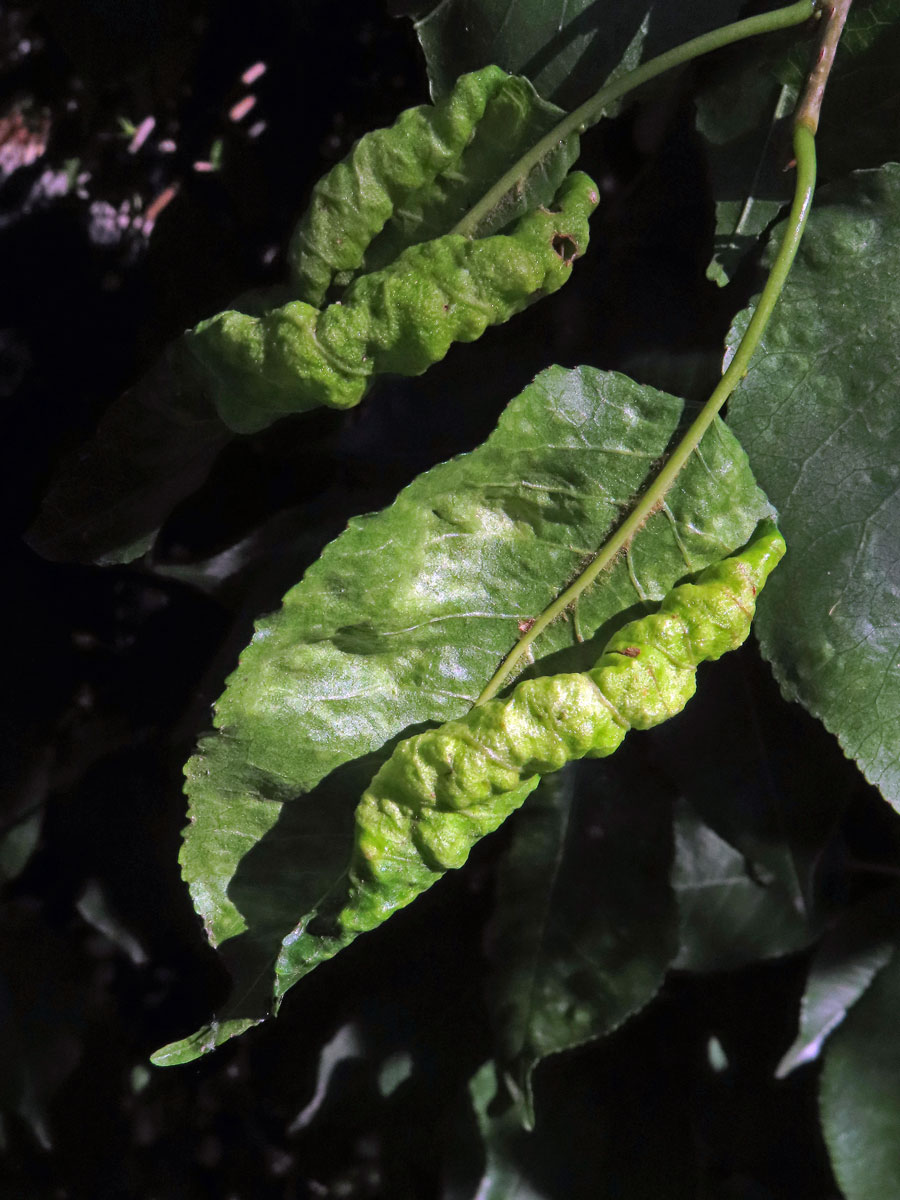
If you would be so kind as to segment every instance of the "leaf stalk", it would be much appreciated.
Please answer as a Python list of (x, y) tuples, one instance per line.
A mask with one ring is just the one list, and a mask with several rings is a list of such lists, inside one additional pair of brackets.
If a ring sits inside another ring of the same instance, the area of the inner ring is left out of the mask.
[[(473, 237), (480, 223), (535, 166), (574, 133), (583, 133), (602, 118), (611, 105), (633, 90), (659, 75), (702, 55), (747, 38), (796, 26), (810, 19), (817, 11), (817, 0), (799, 0), (791, 5), (724, 26), (690, 40), (652, 59), (603, 87), (589, 99), (565, 117), (510, 168), (466, 214), (450, 232)], [(849, 0), (838, 0), (846, 7)]]
[(613, 564), (651, 515), (658, 509), (683, 468), (730, 395), (746, 374), (752, 356), (760, 342), (787, 278), (801, 240), (811, 206), (816, 176), (816, 157), (814, 131), (798, 111), (794, 126), (793, 146), (796, 163), (795, 192), (783, 239), (756, 307), (739, 345), (717, 386), (660, 471), (629, 514), (585, 570), (544, 611), (511, 650), (475, 702), (475, 707), (494, 697), (518, 667), (532, 642), (590, 587), (601, 573)]

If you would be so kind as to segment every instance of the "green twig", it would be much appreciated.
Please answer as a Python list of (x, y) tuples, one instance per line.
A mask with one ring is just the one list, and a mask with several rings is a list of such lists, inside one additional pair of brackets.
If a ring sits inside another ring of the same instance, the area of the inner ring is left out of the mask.
[(543, 159), (574, 133), (582, 133), (600, 120), (611, 105), (629, 92), (661, 74), (704, 54), (750, 37), (799, 25), (814, 15), (817, 5), (816, 0), (800, 0), (789, 6), (727, 25), (695, 38), (652, 59), (600, 89), (596, 94), (568, 115), (516, 162), (466, 214), (451, 231), (455, 234), (472, 235), (485, 216)]
[(627, 517), (586, 569), (537, 619), (504, 660), (475, 703), (479, 705), (492, 698), (516, 670), (534, 640), (590, 587), (628, 545), (647, 520), (661, 505), (667, 493), (729, 396), (745, 374), (785, 283), (799, 245), (811, 205), (816, 173), (815, 139), (812, 130), (806, 122), (797, 118), (794, 129), (794, 151), (796, 162), (795, 194), (782, 243), (747, 329), (728, 367), (714, 391), (661, 470)]

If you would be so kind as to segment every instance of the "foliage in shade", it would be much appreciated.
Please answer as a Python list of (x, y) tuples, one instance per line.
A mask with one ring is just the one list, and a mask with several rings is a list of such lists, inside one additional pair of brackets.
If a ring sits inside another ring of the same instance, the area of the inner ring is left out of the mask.
[(667, 794), (640, 773), (643, 755), (631, 753), (627, 770), (586, 763), (545, 779), (514, 821), (511, 841), (498, 871), (496, 904), (488, 940), (492, 970), (487, 984), (499, 1064), (528, 1125), (533, 1124), (532, 1071), (542, 1059), (610, 1033), (654, 997), (677, 950), (677, 909), (667, 874), (672, 851), (671, 812)]
[(866, 992), (853, 1007), (826, 1047), (820, 1094), (821, 1122), (834, 1171), (846, 1200), (876, 1200), (900, 1194), (900, 1042), (897, 1037), (897, 1012), (900, 1001), (900, 952), (895, 951), (889, 963), (882, 968)]
[[(787, 698), (799, 700), (824, 723), (893, 805), (900, 806), (900, 748), (895, 737), (900, 717), (900, 676), (897, 671), (897, 630), (900, 625), (900, 424), (897, 413), (896, 386), (900, 371), (896, 334), (900, 311), (900, 166), (889, 165), (821, 190), (788, 285), (747, 377), (731, 401), (729, 417), (779, 512), (781, 524), (794, 553), (759, 610), (758, 637)], [(728, 337), (733, 349), (749, 318), (744, 312)]]
[(529, 77), (542, 95), (570, 109), (584, 101), (612, 76), (699, 34), (739, 18), (742, 6), (734, 0), (708, 0), (674, 8), (641, 0), (624, 0), (601, 9), (589, 0), (442, 0), (415, 24), (425, 55), (433, 92), (443, 96), (458, 75), (491, 62)]
[[(790, 159), (790, 121), (816, 48), (815, 25), (731, 48), (711, 63), (697, 102), (697, 128), (706, 141), (716, 213), (715, 250), (707, 275), (721, 284), (727, 283), (745, 257), (757, 250), (760, 236), (791, 200), (792, 178), (786, 167)], [(897, 157), (900, 143), (900, 98), (895, 68), (900, 50), (900, 0), (853, 0), (826, 91), (817, 139), (819, 179), (835, 179), (855, 169), (878, 166)]]
[(762, 959), (790, 953), (809, 945), (819, 931), (804, 908), (795, 906), (791, 886), (752, 863), (704, 824), (687, 803), (681, 802), (676, 812), (675, 835), (675, 856), (671, 880), (678, 898), (680, 918), (680, 949), (673, 965), (684, 970), (703, 971), (733, 969)]
[(782, 1058), (777, 1069), (777, 1077), (784, 1077), (800, 1065), (813, 1061), (820, 1055), (826, 1040), (840, 1024), (895, 952), (900, 911), (900, 888), (891, 887), (869, 897), (844, 912), (841, 917), (824, 935), (811, 960), (806, 987), (801, 1003), (799, 1029), (795, 1040)]

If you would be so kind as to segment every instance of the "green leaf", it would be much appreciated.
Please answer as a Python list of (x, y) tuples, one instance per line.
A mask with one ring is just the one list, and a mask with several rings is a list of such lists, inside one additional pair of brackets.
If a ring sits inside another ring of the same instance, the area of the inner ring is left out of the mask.
[[(216, 707), (217, 735), (203, 739), (187, 769), (191, 816), (180, 861), (213, 945), (241, 937), (230, 950), (236, 975), (258, 982), (228, 1019), (260, 1017), (265, 975), (283, 938), (340, 877), (350, 856), (353, 808), (377, 766), (396, 740), (426, 722), (442, 722), (466, 712), (527, 621), (540, 613), (598, 546), (673, 437), (681, 416), (681, 402), (611, 372), (550, 368), (510, 404), (486, 444), (419, 477), (381, 514), (355, 519), (286, 597), (281, 611), (261, 621)], [(753, 481), (742, 451), (723, 425), (716, 424), (668, 497), (600, 587), (585, 594), (571, 619), (552, 626), (534, 648), (543, 671), (575, 670), (592, 664), (611, 629), (647, 602), (660, 599), (679, 578), (719, 559), (745, 542), (769, 507)], [(285, 991), (309, 964), (283, 974), (278, 991)]]
[[(896, 65), (900, 51), (900, 0), (855, 0), (850, 9), (825, 92), (817, 138), (820, 178), (832, 180), (855, 169), (872, 168), (897, 159), (900, 142), (900, 85), (897, 80)], [(798, 93), (804, 84), (810, 65), (810, 56), (796, 45), (783, 62), (776, 64), (777, 75)]]
[[(491, 947), (494, 968), (488, 991), (498, 1047), (498, 1057), (515, 1094), (521, 1095), (527, 1125), (534, 1124), (530, 1077), (540, 1059), (609, 1033), (656, 995), (677, 948), (677, 908), (668, 879), (671, 851), (671, 812), (665, 797), (630, 773), (628, 786), (613, 765), (583, 762), (545, 779), (515, 819), (512, 843), (501, 865)], [(639, 790), (640, 803), (629, 803)]]
[(897, 1032), (897, 1013), (900, 1002), (900, 953), (895, 952), (890, 962), (883, 968), (864, 996), (856, 1003), (826, 1048), (820, 1095), (820, 1113), (824, 1135), (835, 1175), (846, 1200), (880, 1200), (900, 1194), (900, 1039)]
[[(296, 299), (299, 292), (319, 303), (340, 267), (340, 284), (347, 285), (361, 268), (368, 273), (386, 267), (406, 248), (446, 235), (473, 203), (484, 195), (509, 166), (556, 124), (561, 111), (539, 98), (530, 83), (493, 69), (460, 82), (459, 93), (439, 106), (421, 106), (402, 113), (394, 127), (370, 133), (316, 186), (308, 213), (299, 221), (292, 244), (294, 286), (270, 287), (241, 295), (229, 311), (202, 323), (168, 348), (145, 376), (111, 404), (90, 441), (63, 461), (27, 537), (33, 548), (49, 559), (114, 563), (131, 561), (151, 548), (159, 528), (174, 508), (203, 482), (217, 456), (234, 434), (218, 413), (231, 413), (233, 428), (245, 432), (263, 427), (281, 414), (277, 407), (260, 420), (249, 400), (254, 386), (270, 397), (276, 390), (262, 380), (268, 357), (253, 343), (248, 378), (229, 385), (238, 395), (229, 408), (225, 401), (228, 355), (237, 353), (226, 338), (225, 351), (215, 340), (211, 365), (195, 355), (224, 323), (256, 330), (256, 319)], [(478, 237), (494, 234), (515, 219), (550, 203), (578, 152), (578, 138), (572, 135), (527, 171), (477, 226)], [(473, 298), (456, 284), (468, 284), (477, 271), (464, 268), (454, 275), (437, 251), (408, 266), (411, 272), (435, 273), (437, 260), (444, 263), (441, 282), (458, 313), (500, 319), (487, 300), (490, 264), (482, 263), (482, 296)], [(293, 306), (271, 335), (278, 347), (287, 329), (293, 357), (285, 374), (294, 381), (311, 346), (296, 334), (300, 319)], [(504, 281), (504, 303), (519, 311), (531, 298), (522, 275)], [(327, 381), (347, 376), (346, 362), (336, 374), (331, 368), (342, 358), (331, 346), (332, 358), (318, 364)], [(388, 305), (380, 314), (386, 331), (405, 329), (402, 316)], [(513, 256), (505, 245), (493, 261), (512, 270)], [(563, 256), (546, 249), (554, 268)], [(415, 356), (420, 344), (412, 337), (407, 348)], [(395, 279), (386, 285), (397, 305)], [(316, 314), (300, 306), (307, 321)], [(356, 324), (349, 345), (357, 346)], [(423, 302), (424, 292), (406, 303)]]
[(796, 91), (756, 64), (742, 73), (728, 72), (720, 83), (701, 94), (697, 106), (697, 129), (706, 139), (715, 208), (714, 252), (706, 275), (722, 286), (727, 283), (746, 254), (755, 247), (761, 234), (790, 199), (793, 181), (783, 166), (786, 131), (796, 100)]
[[(485, 1159), (484, 1173), (477, 1191), (478, 1200), (550, 1200), (544, 1188), (538, 1189), (528, 1177), (529, 1173), (519, 1162), (522, 1157), (528, 1158), (525, 1139), (515, 1106), (505, 1097), (503, 1087), (498, 1081), (494, 1064), (488, 1061), (471, 1079), (469, 1089), (473, 1108), (484, 1147)], [(502, 1111), (496, 1112), (497, 1107), (502, 1105)]]
[[(697, 128), (707, 141), (716, 217), (715, 251), (707, 274), (721, 284), (727, 283), (746, 254), (757, 246), (759, 237), (790, 200), (793, 185), (786, 167), (791, 158), (789, 121), (813, 59), (819, 30), (813, 26), (734, 46), (721, 55), (697, 98)], [(900, 140), (900, 91), (895, 68), (900, 52), (900, 0), (856, 0), (850, 11), (825, 94), (817, 142), (820, 179), (836, 178), (855, 169), (877, 166), (896, 157)]]
[(833, 889), (823, 883), (822, 859), (859, 780), (855, 768), (844, 759), (828, 734), (800, 708), (783, 705), (767, 667), (747, 650), (727, 657), (715, 671), (701, 671), (690, 721), (663, 724), (652, 733), (654, 761), (709, 829), (752, 865), (753, 879), (776, 885), (780, 899), (794, 917), (802, 915), (810, 931), (818, 931), (833, 913)]
[[(332, 285), (342, 290), (361, 273), (384, 269), (407, 247), (447, 234), (496, 181), (561, 120), (562, 110), (540, 98), (528, 79), (505, 74), (499, 67), (488, 67), (454, 81), (453, 91), (438, 103), (404, 110), (393, 126), (363, 135), (347, 156), (316, 184), (307, 210), (292, 235), (289, 254), (297, 297), (320, 307)], [(559, 142), (550, 153), (527, 170), (473, 232), (480, 237), (499, 232), (513, 220), (541, 205), (549, 205), (580, 149), (577, 135)]]
[(816, 936), (805, 910), (795, 907), (791, 886), (758, 865), (752, 863), (705, 825), (687, 803), (681, 801), (676, 812), (676, 850), (672, 878), (680, 909), (680, 952), (672, 965), (680, 969), (705, 972), (732, 969), (758, 960), (790, 953), (807, 945)]
[(433, 92), (442, 96), (460, 74), (491, 62), (529, 77), (542, 95), (570, 109), (590, 97), (615, 71), (634, 67), (641, 61), (739, 17), (741, 5), (733, 0), (702, 0), (689, 6), (655, 4), (646, 0), (622, 0), (601, 7), (591, 0), (443, 0), (415, 24), (425, 55)]
[[(896, 630), (900, 625), (900, 435), (895, 393), (900, 367), (895, 334), (900, 315), (900, 168), (890, 165), (821, 190), (788, 285), (745, 380), (731, 400), (729, 420), (747, 448), (762, 483), (780, 511), (780, 521), (789, 549), (785, 562), (762, 601), (757, 622), (759, 640), (787, 699), (798, 699), (838, 737), (843, 749), (895, 806), (900, 806), (900, 686)], [(728, 337), (733, 348), (749, 318), (745, 311)]]
[(801, 1002), (800, 1025), (796, 1039), (780, 1061), (776, 1074), (778, 1078), (783, 1078), (798, 1066), (816, 1060), (827, 1040), (894, 954), (900, 907), (900, 889), (893, 887), (867, 898), (844, 913), (841, 918), (826, 934), (811, 961), (805, 992)]
[(111, 403), (89, 443), (66, 456), (52, 482), (26, 538), (33, 549), (50, 560), (115, 563), (127, 562), (145, 553), (153, 543), (158, 528), (177, 504), (203, 483), (217, 455), (232, 438), (207, 397), (191, 384), (175, 346), (137, 384)]

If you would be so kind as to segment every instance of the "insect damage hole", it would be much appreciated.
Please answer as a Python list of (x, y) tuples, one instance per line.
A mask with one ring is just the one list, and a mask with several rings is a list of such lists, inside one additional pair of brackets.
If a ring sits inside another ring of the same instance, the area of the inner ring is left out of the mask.
[(551, 244), (554, 251), (562, 260), (565, 263), (570, 263), (579, 255), (579, 250), (577, 242), (567, 234), (557, 233), (553, 238)]

